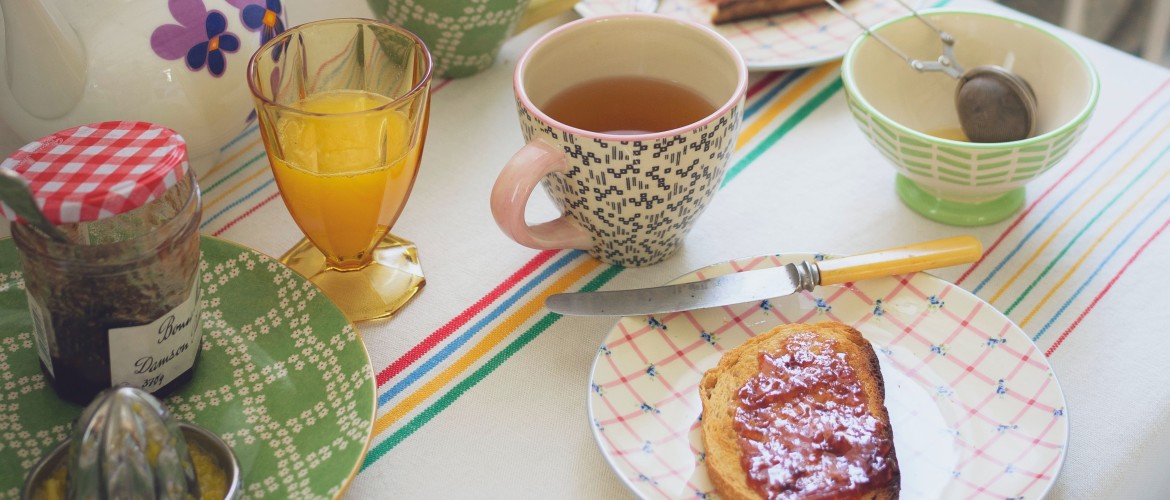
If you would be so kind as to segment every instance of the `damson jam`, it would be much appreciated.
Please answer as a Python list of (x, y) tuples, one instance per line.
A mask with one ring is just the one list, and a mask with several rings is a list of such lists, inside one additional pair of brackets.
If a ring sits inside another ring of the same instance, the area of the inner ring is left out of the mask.
[(58, 241), (17, 218), (11, 229), (19, 253), (41, 370), (61, 398), (85, 405), (99, 392), (114, 385), (129, 384), (163, 397), (190, 379), (201, 344), (198, 271), (200, 257), (198, 228), (201, 217), (200, 193), (181, 136), (160, 126), (135, 122), (108, 122), (66, 130), (25, 146), (2, 164), (25, 177), (48, 219), (63, 231), (68, 241)]
[(892, 445), (884, 423), (867, 412), (867, 399), (855, 371), (839, 350), (836, 340), (803, 332), (792, 335), (779, 353), (760, 352), (759, 373), (749, 379), (739, 391), (733, 426), (738, 433), (743, 465), (750, 486), (766, 498), (820, 498), (853, 497), (884, 485), (892, 479), (893, 469), (888, 458)]

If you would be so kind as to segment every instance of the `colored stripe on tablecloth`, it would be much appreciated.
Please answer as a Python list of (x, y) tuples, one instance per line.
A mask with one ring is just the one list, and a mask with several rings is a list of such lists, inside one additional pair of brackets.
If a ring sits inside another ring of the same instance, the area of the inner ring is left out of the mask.
[[(534, 263), (539, 260), (543, 261), (550, 258), (556, 251), (544, 251), (526, 264), (517, 272), (491, 292), (427, 337), (404, 355), (393, 362), (378, 374), (377, 378), (379, 387), (398, 374), (406, 367), (419, 359), (426, 353), (467, 323), (476, 314), (492, 302), (499, 299), (506, 291), (535, 270)], [(751, 85), (747, 91), (744, 116), (746, 120), (750, 120), (773, 98), (806, 71), (798, 70), (789, 72), (768, 73)], [(447, 356), (440, 356), (428, 364), (432, 366)], [(395, 394), (402, 389), (392, 389), (386, 394)], [(430, 367), (423, 367), (423, 373), (429, 371)]]
[(1066, 329), (1053, 343), (1046, 352), (1046, 356), (1050, 356), (1079, 325), (1084, 319), (1095, 307), (1104, 296), (1111, 290), (1113, 286), (1128, 269), (1146, 249), (1149, 245), (1163, 233), (1170, 224), (1170, 218), (1168, 218), (1138, 249), (1125, 263), (1122, 267), (1108, 282), (1098, 294), (1091, 301), (1086, 307)]
[[(1122, 241), (1112, 248), (1105, 260), (1098, 263), (1095, 271), (1081, 284), (1077, 292), (1054, 314), (1047, 320), (1040, 334), (1052, 328), (1064, 326), (1053, 323), (1060, 315), (1076, 308), (1069, 305), (1083, 292), (1092, 293), (1088, 286), (1098, 274), (1106, 271), (1110, 259), (1119, 256), (1124, 259), (1124, 264), (1087, 305), (1045, 352), (1049, 355), (1066, 340), (1076, 327), (1109, 290), (1117, 280), (1149, 245), (1165, 228), (1167, 224), (1162, 224), (1151, 234), (1146, 235), (1144, 225), (1150, 220), (1159, 220), (1151, 210), (1138, 226), (1133, 227)], [(228, 203), (228, 207), (212, 206), (216, 219), (206, 226), (213, 234), (220, 234), (277, 196), (275, 186), (261, 184), (243, 188), (241, 179), (250, 179), (256, 167), (267, 171), (266, 161), (253, 161), (232, 170), (227, 168), (228, 161), (211, 178), (200, 180), (213, 186), (212, 192), (219, 190), (221, 186), (226, 190), (229, 183), (241, 187), (233, 187), (235, 193), (245, 193), (243, 198), (228, 201), (225, 195), (223, 202)], [(498, 351), (488, 362), (478, 366), (471, 374), (454, 385), (452, 389), (440, 396), (429, 406), (413, 415), (408, 422), (396, 430), (380, 444), (383, 454), (430, 419), (493, 370), (499, 364), (494, 361), (503, 362), (517, 350), (553, 323), (541, 327), (539, 322), (523, 333), (520, 337), (529, 336), (521, 345), (519, 338)], [(1030, 224), (1035, 224), (1036, 218), (1031, 214), (1049, 193), (1058, 188), (1063, 188), (1062, 182), (1075, 174), (1078, 166), (1094, 156), (1099, 148), (1117, 143), (1112, 136), (1128, 122), (1128, 117), (1122, 123), (1067, 172), (1047, 189), (1040, 199), (1033, 201), (1011, 226), (1003, 232), (992, 247), (987, 248), (989, 256), (1003, 242), (1012, 240), (1013, 232), (1018, 226), (1022, 229)], [(756, 113), (768, 106), (775, 105), (769, 97), (765, 97), (771, 90), (772, 98), (781, 91), (765, 79), (780, 81), (788, 78), (797, 79), (791, 76), (793, 72), (788, 73), (770, 74), (754, 84), (759, 88), (754, 100), (750, 98), (745, 110), (745, 125), (748, 121), (747, 110)], [(250, 148), (242, 147), (249, 145), (248, 136), (255, 133), (255, 129), (251, 129), (235, 139), (224, 147), (224, 155), (230, 155), (235, 153), (237, 158), (245, 156), (241, 151), (252, 149), (262, 156), (262, 149), (258, 148), (258, 141)], [(481, 299), (480, 311), (467, 312), (464, 324), (503, 296), (504, 292), (501, 288), (494, 298), (489, 295)], [(744, 156), (729, 172), (729, 178), (733, 178), (750, 163), (750, 159)], [(985, 256), (985, 260), (973, 265), (959, 281), (963, 280), (984, 270), (979, 264), (992, 264)], [(818, 95), (826, 99), (834, 95), (840, 84), (839, 79), (834, 79), (837, 89), (822, 89)], [(1125, 246), (1131, 240), (1144, 242), (1127, 257)], [(402, 358), (396, 371), (401, 372), (422, 357), (413, 360)], [(593, 279), (601, 279), (597, 286), (602, 286), (612, 277), (603, 272)], [(811, 104), (806, 101), (804, 105), (810, 112), (821, 104)], [(1161, 87), (1145, 100), (1150, 101), (1161, 92)], [(459, 329), (452, 325), (459, 317), (448, 323), (452, 332)], [(1145, 101), (1131, 115), (1137, 114), (1145, 107)], [(787, 131), (768, 135), (775, 135), (777, 139)], [(541, 320), (555, 322), (557, 318), (550, 319), (546, 317)], [(1127, 145), (1123, 142), (1117, 149), (1122, 149)], [(247, 203), (258, 198), (259, 202)], [(502, 283), (504, 289), (510, 288)], [(1004, 261), (1011, 260), (1009, 255)], [(373, 463), (375, 458), (366, 462)], [(380, 378), (379, 383), (386, 383)], [(1064, 164), (1070, 163), (1067, 158)], [(1135, 136), (1138, 132), (1131, 131)]]
[[(1162, 91), (1170, 84), (1170, 80), (1167, 80), (1135, 107), (1090, 150), (1088, 154), (1076, 162), (1061, 175), (1058, 180), (1043, 191), (1041, 195), (1031, 202), (985, 251), (984, 255), (967, 269), (954, 283), (960, 285), (971, 275), (1026, 218), (1037, 206), (1044, 199), (1059, 185), (1082, 166), (1094, 153), (1113, 138), (1116, 133), (1144, 108)], [(992, 274), (996, 273), (1019, 249), (1018, 245), (1004, 260), (997, 264)], [(1025, 239), (1030, 237), (1035, 232), (1036, 228), (1033, 228)], [(1051, 215), (1051, 210), (1041, 222)]]
[[(1014, 319), (1026, 332), (1034, 320), (1043, 320), (1042, 326), (1031, 336), (1049, 357), (1063, 344), (1084, 318), (1145, 249), (1163, 232), (1165, 225), (1157, 223), (1170, 215), (1165, 213), (1170, 192), (1170, 162), (1162, 161), (1170, 148), (1170, 126), (1155, 127), (1170, 122), (1170, 97), (1165, 96), (1170, 80), (1166, 80), (1141, 101), (1097, 143), (1056, 180), (1014, 220), (985, 252), (984, 258), (972, 265), (955, 283), (984, 274), (974, 292), (983, 296), (985, 287), (1000, 285), (987, 300)], [(1037, 246), (1028, 244), (1062, 207), (1075, 207), (1059, 226), (1048, 231), (1046, 240)], [(1067, 325), (1061, 323), (1064, 314), (1076, 311), (1079, 297), (1094, 292), (1094, 286), (1101, 286), (1096, 294)], [(1023, 253), (1031, 255), (1011, 276), (997, 281), (997, 274)], [(1049, 304), (1059, 290), (1073, 292), (1058, 304)], [(1018, 239), (1010, 250), (995, 260), (1000, 246), (1009, 244), (1012, 238)], [(1062, 328), (1062, 333), (1054, 339), (1044, 337), (1050, 330)], [(1053, 256), (1043, 251), (1055, 243), (1060, 248)], [(1084, 266), (1093, 268), (1083, 278), (1075, 272)], [(1110, 272), (1115, 274), (1104, 283), (1096, 283), (1099, 277)], [(1046, 200), (1048, 195), (1067, 190), (1060, 199)], [(1028, 278), (1026, 286), (1011, 286), (1021, 278)], [(1057, 268), (1065, 270), (1060, 276), (1048, 275)], [(1085, 164), (1095, 164), (1092, 169), (1081, 171)], [(1082, 242), (1089, 235), (1095, 236), (1094, 241)], [(1116, 159), (1125, 160), (1118, 168)]]
[[(449, 392), (441, 396), (430, 406), (415, 413), (416, 408), (457, 376), (458, 372), (450, 368), (432, 379), (379, 417), (375, 425), (375, 436), (380, 435), (396, 423), (414, 412), (412, 417), (401, 427), (372, 448), (363, 467), (367, 467), (432, 418), (466, 390), (477, 383), (499, 365), (488, 364), (492, 369), (478, 368), (460, 382)], [(724, 183), (738, 175), (753, 160), (759, 156), (759, 150), (768, 148), (810, 114), (834, 92), (840, 89), (840, 81), (836, 74), (837, 64), (820, 67), (811, 72), (807, 78), (790, 90), (791, 94), (808, 94), (820, 83), (824, 87), (809, 100), (813, 105), (806, 103), (752, 147), (752, 151), (730, 168)], [(771, 121), (798, 100), (785, 93), (782, 98), (773, 103), (759, 105), (749, 99), (748, 107), (752, 115), (760, 115), (758, 119)], [(525, 344), (558, 319), (560, 315), (550, 314), (521, 335), (492, 359), (502, 361), (519, 349), (511, 347), (520, 341)], [(746, 124), (743, 134), (748, 138), (739, 144), (750, 144), (765, 128), (752, 126), (754, 117), (745, 111)], [(599, 287), (624, 269), (616, 266), (611, 266), (589, 283)], [(543, 309), (543, 294), (528, 301), (522, 308)], [(466, 371), (474, 361), (465, 357), (451, 367), (460, 366)], [(391, 394), (388, 399), (384, 393), (378, 400), (386, 404), (398, 394)], [(799, 79), (780, 79), (779, 85), (786, 86)], [(579, 267), (596, 263), (594, 259), (586, 259)], [(395, 383), (394, 390), (400, 391), (405, 387)], [(440, 361), (427, 361), (432, 367)], [(481, 350), (483, 356), (487, 354), (487, 350)], [(765, 93), (774, 96), (779, 93)]]
[[(428, 410), (418, 413), (410, 421), (407, 426), (403, 427), (391, 434), (391, 436), (384, 440), (375, 447), (378, 452), (371, 455), (366, 464), (367, 466), (375, 461), (382, 455), (415, 430), (439, 413), (433, 408), (428, 408)], [(469, 378), (460, 383), (461, 388), (478, 382)], [(443, 403), (443, 407), (450, 404), (451, 399), (449, 394), (444, 396), (446, 403)], [(485, 376), (489, 371), (477, 370), (475, 373)], [(387, 426), (393, 422), (387, 422)]]

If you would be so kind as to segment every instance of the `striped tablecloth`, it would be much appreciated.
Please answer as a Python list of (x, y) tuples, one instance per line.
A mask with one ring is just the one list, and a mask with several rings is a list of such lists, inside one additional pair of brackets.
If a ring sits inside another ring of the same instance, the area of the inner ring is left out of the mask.
[[(562, 317), (543, 308), (543, 298), (556, 292), (654, 286), (702, 266), (740, 257), (788, 252), (854, 253), (969, 232), (982, 240), (987, 256), (973, 265), (941, 270), (935, 274), (977, 294), (1019, 324), (1049, 358), (1066, 396), (1072, 435), (1066, 462), (1053, 491), (1055, 497), (1098, 498), (1132, 495), (1170, 496), (1170, 478), (1152, 465), (1170, 463), (1170, 385), (1165, 367), (1170, 356), (1170, 297), (1165, 288), (1170, 272), (1170, 157), (1170, 71), (1069, 33), (1062, 33), (1091, 58), (1102, 78), (1102, 94), (1088, 131), (1063, 162), (1028, 186), (1026, 209), (1000, 224), (969, 229), (940, 225), (912, 213), (894, 195), (894, 171), (850, 121), (837, 63), (789, 71), (753, 73), (738, 150), (721, 190), (677, 256), (650, 268), (626, 269), (604, 265), (578, 251), (535, 251), (514, 244), (496, 228), (487, 205), (490, 187), (503, 164), (522, 144), (511, 92), (511, 72), (521, 51), (541, 33), (576, 16), (567, 12), (511, 40), (492, 69), (468, 79), (435, 82), (432, 117), (421, 173), (395, 234), (417, 242), (428, 282), (422, 293), (393, 320), (358, 325), (377, 373), (378, 411), (368, 457), (347, 494), (355, 498), (629, 497), (593, 441), (586, 410), (590, 365), (614, 318)], [(278, 256), (301, 237), (278, 196), (254, 126), (224, 147), (219, 161), (200, 175), (206, 209), (201, 230)], [(293, 24), (315, 18), (370, 14), (362, 0), (297, 5), (291, 13)], [(530, 211), (529, 220), (552, 218), (555, 209), (545, 199)], [(959, 0), (950, 6), (999, 11), (1003, 8), (978, 0)]]

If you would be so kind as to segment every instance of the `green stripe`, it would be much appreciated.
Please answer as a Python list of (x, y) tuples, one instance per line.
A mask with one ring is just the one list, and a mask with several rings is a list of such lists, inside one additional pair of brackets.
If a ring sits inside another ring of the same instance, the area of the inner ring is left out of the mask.
[(1007, 149), (1009, 150), (1003, 150), (990, 153), (980, 154), (975, 157), (978, 160), (983, 160), (992, 159), (1012, 154), (1013, 150)]
[(735, 164), (725, 175), (721, 188), (733, 179), (762, 154), (832, 96), (843, 87), (840, 77), (833, 79), (829, 84), (803, 105), (762, 141), (750, 152)]
[(939, 151), (965, 160), (970, 160), (973, 156), (969, 153), (958, 149), (946, 147), (939, 147), (938, 149)]
[[(437, 401), (410, 420), (404, 426), (370, 449), (360, 471), (363, 471), (396, 446), (419, 429), (452, 404), (462, 395), (480, 382), (517, 352), (554, 324), (562, 315), (555, 313), (548, 313), (514, 341), (505, 347), (467, 377), (460, 381), (449, 391), (441, 396)], [(611, 266), (590, 281), (579, 291), (588, 292), (595, 291), (621, 272), (623, 268), (619, 266)]]
[(201, 192), (204, 196), (213, 190), (224, 182), (240, 172), (258, 160), (265, 157), (265, 153), (261, 153), (244, 163), (236, 169), (215, 182), (205, 188), (201, 188)]
[[(455, 402), (458, 398), (485, 378), (512, 356), (560, 319), (561, 314), (549, 313), (469, 375), (454, 385), (450, 390), (388, 437), (370, 449), (362, 466), (363, 471)], [(785, 135), (834, 94), (842, 88), (841, 78), (836, 78), (807, 102), (727, 172), (721, 188), (740, 173), (753, 161)], [(583, 286), (580, 291), (588, 292), (597, 290), (623, 270), (621, 266), (611, 266)]]
[(1009, 172), (1006, 170), (977, 176), (976, 175), (975, 180), (980, 181), (990, 179), (994, 179), (1000, 177), (1006, 176)]
[(1010, 160), (1005, 161), (997, 162), (992, 163), (977, 165), (975, 170), (980, 171), (994, 169), (1006, 166), (1011, 164)]
[[(943, 156), (938, 156), (936, 159), (938, 162), (949, 165), (956, 168), (963, 170), (965, 172), (969, 169), (969, 164), (962, 162)], [(960, 173), (955, 175), (960, 175), (965, 177), (969, 174), (964, 173)], [(940, 170), (942, 169), (940, 166)]]
[(928, 148), (932, 146), (932, 144), (924, 141), (918, 140), (914, 138), (907, 136), (899, 136), (899, 143), (905, 144), (909, 146), (913, 146), (923, 148)]
[(955, 179), (949, 177), (943, 176), (939, 176), (938, 180), (952, 184), (966, 186), (970, 185), (969, 181), (965, 180)]
[(872, 122), (876, 129), (883, 131), (892, 140), (896, 140), (900, 137), (879, 121), (875, 120)]
[[(945, 175), (965, 180), (965, 181), (970, 179), (970, 175), (963, 171), (958, 171), (942, 167), (938, 167), (938, 172)], [(942, 176), (939, 177), (942, 178)]]
[(903, 155), (910, 156), (921, 158), (931, 158), (931, 154), (927, 152), (922, 151), (908, 147), (903, 147), (899, 150)]
[(1149, 172), (1170, 149), (1168, 146), (1160, 152), (1149, 164), (1102, 208), (1097, 213), (1088, 223), (1083, 226), (1058, 254), (1025, 289), (1003, 314), (1009, 314), (1025, 299), (1036, 286), (1055, 266), (1088, 229), (1092, 227), (1101, 216), (1106, 212)]
[(897, 149), (897, 145), (895, 144), (889, 139), (878, 132), (871, 129), (870, 136), (876, 138), (881, 141), (884, 146), (888, 151), (895, 152)]

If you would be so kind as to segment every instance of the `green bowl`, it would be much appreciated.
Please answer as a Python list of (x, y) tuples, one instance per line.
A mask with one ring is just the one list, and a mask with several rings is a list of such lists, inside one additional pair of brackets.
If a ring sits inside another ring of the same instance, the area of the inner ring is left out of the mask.
[[(999, 143), (971, 143), (962, 138), (954, 98), (957, 80), (940, 72), (919, 72), (869, 34), (860, 36), (847, 51), (841, 69), (848, 104), (857, 125), (875, 148), (893, 164), (897, 170), (896, 191), (905, 204), (927, 218), (949, 224), (967, 226), (988, 224), (1004, 220), (1021, 208), (1025, 200), (1025, 184), (1061, 162), (1085, 130), (1099, 97), (1099, 76), (1085, 56), (1054, 33), (1018, 19), (986, 13), (930, 9), (919, 13), (955, 38), (955, 60), (965, 68), (995, 64), (1017, 73), (1031, 85), (1039, 102), (1035, 135), (1025, 140)], [(871, 29), (914, 59), (934, 62), (944, 51), (938, 33), (909, 14), (880, 24)]]

